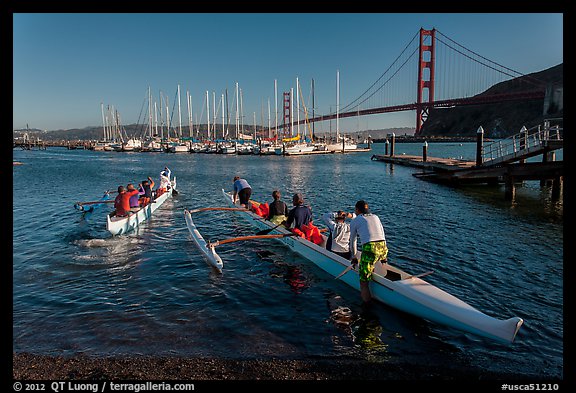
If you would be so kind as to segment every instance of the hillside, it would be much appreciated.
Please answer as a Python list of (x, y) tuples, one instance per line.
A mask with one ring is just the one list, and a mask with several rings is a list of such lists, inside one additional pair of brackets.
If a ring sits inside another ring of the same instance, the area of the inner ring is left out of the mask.
[[(422, 126), (422, 136), (474, 136), (479, 126), (483, 127), (486, 137), (497, 138), (506, 137), (518, 133), (523, 125), (529, 128), (542, 123), (545, 118), (564, 116), (562, 105), (551, 105), (548, 113), (544, 114), (544, 99), (538, 100), (502, 102), (502, 103), (466, 106), (431, 110), (427, 120)], [(563, 63), (545, 70), (496, 84), (477, 96), (487, 96), (491, 95), (535, 90), (534, 85), (525, 81), (529, 78), (534, 78), (552, 85), (557, 89), (563, 89)], [(541, 87), (543, 92), (546, 87)]]

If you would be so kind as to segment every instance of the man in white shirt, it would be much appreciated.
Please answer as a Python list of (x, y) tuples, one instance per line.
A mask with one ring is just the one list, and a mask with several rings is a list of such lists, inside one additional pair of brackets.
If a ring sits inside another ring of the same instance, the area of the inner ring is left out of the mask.
[(369, 212), (368, 204), (363, 200), (359, 200), (355, 206), (355, 212), (357, 216), (350, 224), (350, 249), (354, 255), (357, 249), (357, 238), (359, 235), (362, 254), (359, 262), (354, 256), (351, 260), (353, 264), (359, 263), (359, 272), (361, 296), (364, 303), (369, 303), (371, 299), (371, 295), (369, 287), (369, 282), (372, 278), (375, 263), (379, 261), (386, 262), (388, 250), (386, 244), (384, 229), (379, 217)]

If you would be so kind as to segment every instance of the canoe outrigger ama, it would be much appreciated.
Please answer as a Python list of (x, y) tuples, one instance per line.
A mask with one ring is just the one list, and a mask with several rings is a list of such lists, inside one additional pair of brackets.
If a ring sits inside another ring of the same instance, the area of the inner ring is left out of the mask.
[[(223, 268), (223, 263), (219, 255), (216, 253), (215, 248), (219, 243), (207, 243), (198, 230), (192, 218), (192, 214), (203, 211), (212, 210), (248, 211), (247, 209), (238, 207), (225, 207), (223, 208), (202, 208), (190, 210), (185, 209), (184, 214), (187, 227), (195, 243), (202, 253), (209, 265), (213, 266), (215, 268), (221, 273)], [(237, 239), (244, 240), (243, 238), (239, 238)]]
[(174, 176), (170, 183), (172, 183), (168, 190), (163, 193), (147, 205), (141, 208), (131, 215), (123, 217), (115, 217), (115, 210), (107, 215), (106, 229), (113, 235), (119, 235), (124, 234), (133, 230), (143, 222), (150, 218), (153, 212), (159, 208), (173, 193), (177, 193), (176, 188), (176, 177)]
[[(80, 202), (74, 204), (74, 208), (82, 212), (86, 218), (91, 213), (92, 213), (98, 208), (103, 205), (107, 203), (106, 201), (109, 201), (110, 197), (110, 191), (105, 191), (102, 197), (97, 201), (93, 202), (88, 202), (91, 204), (84, 204)], [(101, 203), (96, 203), (98, 202), (103, 202)]]
[[(420, 278), (431, 273), (429, 272), (413, 275), (389, 264), (376, 263), (373, 278), (369, 285), (373, 298), (387, 305), (430, 321), (501, 342), (512, 343), (524, 321), (518, 317), (501, 320), (487, 315), (452, 295)], [(314, 263), (333, 276), (340, 279), (353, 288), (360, 290), (358, 271), (351, 267), (350, 261), (300, 237), (291, 236), (291, 232), (281, 226), (270, 232), (277, 234), (276, 240), (291, 248), (295, 252)], [(273, 229), (275, 225), (247, 209), (239, 208), (233, 202), (231, 193), (222, 190), (223, 196), (233, 212), (260, 229)], [(207, 247), (215, 260), (221, 260), (212, 247)], [(201, 237), (198, 232), (197, 237)]]

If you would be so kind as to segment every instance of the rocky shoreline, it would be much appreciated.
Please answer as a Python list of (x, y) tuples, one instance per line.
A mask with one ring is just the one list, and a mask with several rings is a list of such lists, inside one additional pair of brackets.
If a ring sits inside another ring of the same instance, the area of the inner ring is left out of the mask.
[(116, 381), (120, 380), (141, 381), (157, 380), (220, 381), (313, 381), (378, 380), (401, 381), (534, 381), (542, 382), (554, 380), (536, 375), (522, 375), (506, 373), (500, 373), (454, 365), (421, 365), (379, 362), (350, 358), (331, 358), (287, 360), (283, 359), (247, 360), (232, 359), (131, 356), (98, 358), (79, 355), (70, 357), (58, 356), (37, 355), (26, 353), (13, 353), (13, 379), (18, 380), (69, 380)]

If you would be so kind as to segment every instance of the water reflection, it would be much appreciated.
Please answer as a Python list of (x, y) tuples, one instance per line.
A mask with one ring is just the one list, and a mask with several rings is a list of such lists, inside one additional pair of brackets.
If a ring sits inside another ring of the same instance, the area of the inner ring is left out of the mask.
[(329, 321), (347, 333), (352, 339), (354, 346), (366, 353), (381, 353), (386, 352), (388, 345), (383, 342), (381, 338), (384, 330), (377, 315), (370, 309), (370, 306), (362, 306), (359, 312), (355, 312), (345, 304), (344, 299), (338, 295), (328, 298), (328, 305), (330, 309), (330, 314)]
[(382, 341), (381, 336), (383, 332), (383, 328), (377, 316), (368, 309), (364, 309), (351, 326), (351, 331), (354, 344), (364, 350), (371, 352), (385, 352), (388, 346)]

